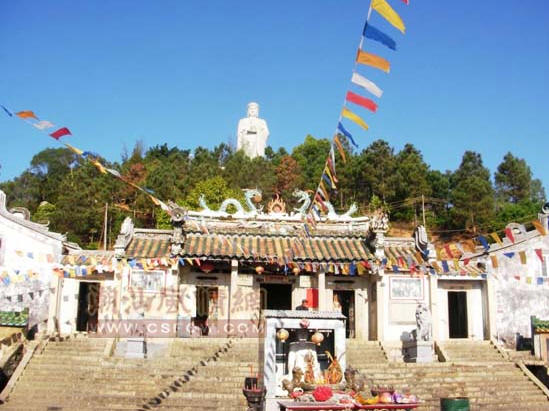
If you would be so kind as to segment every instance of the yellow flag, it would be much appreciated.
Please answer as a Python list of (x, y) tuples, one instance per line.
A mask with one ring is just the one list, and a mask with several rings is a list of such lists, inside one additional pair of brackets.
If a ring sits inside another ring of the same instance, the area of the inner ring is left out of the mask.
[(494, 239), (494, 241), (500, 245), (503, 245), (503, 243), (498, 234), (496, 233), (498, 232), (494, 232), (489, 235)]
[(539, 221), (535, 220), (531, 222), (534, 226), (542, 236), (545, 236), (547, 233), (545, 228)]
[(493, 269), (494, 268), (498, 268), (499, 264), (498, 266), (498, 260), (496, 256), (495, 255), (491, 255), (493, 256), (490, 256), (492, 264)]
[(368, 130), (368, 126), (361, 117), (360, 117), (345, 107), (344, 107), (342, 111), (342, 116), (354, 122), (366, 130)]
[(341, 156), (344, 163), (346, 163), (346, 157), (344, 149), (337, 135), (335, 135), (333, 140)]
[(521, 264), (527, 264), (527, 259), (526, 252), (524, 251), (520, 251), (519, 253)]
[(390, 63), (385, 59), (376, 55), (363, 51), (359, 49), (357, 55), (356, 59), (357, 63), (371, 66), (379, 69), (384, 71), (388, 73), (390, 70)]
[(64, 143), (67, 148), (68, 148), (76, 154), (78, 155), (82, 155), (83, 153), (83, 151), (66, 143)]
[(405, 32), (405, 26), (401, 18), (387, 2), (386, 0), (372, 0), (371, 7), (375, 10), (382, 16), (391, 24), (398, 29), (403, 33)]

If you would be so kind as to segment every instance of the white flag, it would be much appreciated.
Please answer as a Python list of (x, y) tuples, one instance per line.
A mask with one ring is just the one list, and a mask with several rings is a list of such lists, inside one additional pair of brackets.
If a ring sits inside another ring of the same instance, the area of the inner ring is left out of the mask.
[(33, 124), (31, 124), (35, 127), (40, 130), (45, 130), (45, 129), (54, 127), (54, 123), (53, 125), (51, 122), (44, 120), (43, 120)]
[(352, 83), (364, 88), (372, 94), (379, 98), (381, 98), (383, 92), (376, 84), (355, 72), (354, 72), (351, 79)]

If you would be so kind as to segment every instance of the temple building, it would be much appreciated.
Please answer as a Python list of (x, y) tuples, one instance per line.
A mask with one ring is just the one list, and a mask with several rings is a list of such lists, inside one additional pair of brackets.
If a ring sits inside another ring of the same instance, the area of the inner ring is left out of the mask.
[[(486, 275), (486, 264), (476, 261), (465, 264), (457, 258), (439, 262), (433, 246), (428, 242), (423, 228), (419, 227), (412, 238), (387, 237), (388, 217), (382, 213), (366, 216), (353, 216), (357, 209), (353, 206), (347, 213), (337, 214), (329, 203), (327, 213), (313, 222), (305, 223), (304, 215), (310, 200), (305, 192), (295, 192), (303, 206), (288, 213), (283, 199), (278, 198), (261, 207), (256, 200), (260, 194), (255, 190), (247, 190), (245, 206), (232, 199), (226, 200), (218, 210), (211, 210), (203, 200), (201, 211), (186, 211), (175, 208), (172, 217), (173, 229), (165, 230), (135, 228), (129, 218), (124, 222), (114, 250), (102, 253), (76, 250), (63, 257), (64, 282), (59, 310), (62, 333), (92, 329), (102, 320), (144, 319), (152, 321), (170, 321), (175, 325), (168, 327), (174, 336), (226, 335), (230, 333), (252, 336), (249, 325), (258, 322), (263, 310), (293, 310), (306, 299), (310, 311), (340, 311), (346, 318), (346, 337), (351, 338), (387, 341), (395, 357), (401, 355), (400, 343), (408, 339), (416, 324), (415, 311), (419, 302), (425, 304), (432, 314), (434, 340), (446, 340), (456, 338), (487, 340), (496, 334), (495, 297), (492, 279)], [(236, 213), (227, 212), (229, 203), (235, 207)], [(71, 297), (84, 292), (86, 297)]]

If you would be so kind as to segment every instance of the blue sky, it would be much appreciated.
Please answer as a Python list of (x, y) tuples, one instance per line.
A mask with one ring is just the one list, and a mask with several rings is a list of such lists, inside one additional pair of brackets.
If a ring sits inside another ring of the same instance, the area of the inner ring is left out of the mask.
[[(112, 161), (118, 161), (125, 146), (130, 150), (139, 138), (148, 146), (165, 143), (183, 148), (212, 147), (232, 137), (249, 101), (258, 101), (271, 132), (269, 145), (291, 149), (309, 133), (319, 138), (333, 135), (345, 93), (350, 87), (354, 59), (369, 2), (365, 0), (235, 1), (62, 1), (50, 1), (0, 2), (0, 102), (14, 110), (32, 109), (42, 118), (70, 128), (74, 135), (65, 140), (83, 149), (97, 151)], [(456, 169), (465, 150), (479, 151), (492, 173), (508, 150), (525, 159), (548, 190), (549, 186), (549, 141), (546, 122), (549, 111), (549, 3), (545, 0), (508, 0), (458, 1), (412, 0), (410, 7), (397, 0), (389, 0), (408, 26), (404, 36), (374, 13), (370, 22), (397, 40), (397, 53), (367, 40), (364, 48), (391, 61), (391, 74), (360, 68), (360, 73), (375, 81), (384, 91), (376, 115), (353, 107), (371, 127), (367, 133), (349, 125), (362, 150), (378, 137), (388, 140), (398, 151), (407, 141), (417, 146), (433, 169)], [(24, 170), (34, 154), (47, 147), (56, 147), (55, 141), (21, 121), (0, 114), (0, 181), (12, 178)]]

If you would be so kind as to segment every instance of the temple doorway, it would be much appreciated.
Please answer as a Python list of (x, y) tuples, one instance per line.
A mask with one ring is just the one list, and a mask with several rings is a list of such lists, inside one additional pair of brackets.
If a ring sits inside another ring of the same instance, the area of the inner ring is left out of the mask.
[(291, 310), (292, 284), (263, 283), (260, 285), (261, 307), (262, 310), (266, 309), (281, 310)]
[(354, 290), (334, 290), (334, 307), (338, 307), (337, 310), (339, 311), (338, 303), (341, 308), (340, 309), (342, 314), (347, 317), (346, 324), (346, 338), (355, 338), (355, 315)]
[(79, 283), (78, 305), (77, 318), (77, 330), (82, 332), (95, 331), (97, 327), (99, 302), (99, 296), (100, 282), (85, 282), (83, 281)]
[(449, 334), (449, 338), (468, 338), (467, 302), (467, 291), (448, 291), (448, 314)]
[(196, 291), (196, 317), (193, 318), (193, 325), (199, 328), (201, 335), (209, 335), (209, 324), (210, 324), (218, 319), (218, 312), (219, 308), (218, 303), (218, 287), (197, 286)]

